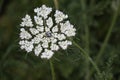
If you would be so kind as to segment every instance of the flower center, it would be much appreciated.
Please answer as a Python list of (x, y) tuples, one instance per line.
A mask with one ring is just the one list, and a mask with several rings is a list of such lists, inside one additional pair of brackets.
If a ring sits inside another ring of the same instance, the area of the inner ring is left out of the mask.
[(52, 35), (50, 31), (49, 31), (45, 33), (47, 37), (52, 37)]

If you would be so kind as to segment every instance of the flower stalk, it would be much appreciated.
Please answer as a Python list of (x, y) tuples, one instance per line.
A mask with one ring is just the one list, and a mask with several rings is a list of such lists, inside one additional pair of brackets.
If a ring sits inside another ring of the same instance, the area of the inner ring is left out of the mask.
[[(85, 28), (85, 41), (86, 45), (85, 43), (85, 49), (88, 55), (89, 55), (89, 27), (87, 23), (87, 14), (85, 13), (82, 14), (83, 21), (83, 25)], [(85, 80), (89, 80), (90, 75), (89, 68), (89, 62), (87, 58), (85, 61), (86, 73), (85, 72), (86, 75)], [(86, 0), (81, 0), (81, 4), (82, 10), (84, 13), (86, 9)]]
[(111, 22), (110, 27), (106, 36), (100, 50), (96, 58), (96, 64), (97, 62), (98, 64), (100, 59), (103, 54), (106, 47), (109, 39), (111, 35), (112, 31), (115, 26), (115, 25), (119, 11), (120, 7), (120, 5), (118, 5), (117, 10), (114, 12), (113, 17)]
[(53, 80), (57, 80), (55, 78), (55, 74), (53, 62), (50, 58), (50, 62), (49, 60), (50, 64), (51, 71), (52, 79)]
[(97, 74), (101, 76), (101, 73), (98, 67), (93, 60), (84, 49), (81, 48), (76, 42), (72, 40), (73, 44), (78, 48), (79, 48), (79, 49), (82, 53), (83, 56), (87, 59), (88, 59), (88, 60), (93, 66), (97, 73)]
[(58, 9), (59, 9), (58, 0), (53, 0), (54, 2), (55, 8)]

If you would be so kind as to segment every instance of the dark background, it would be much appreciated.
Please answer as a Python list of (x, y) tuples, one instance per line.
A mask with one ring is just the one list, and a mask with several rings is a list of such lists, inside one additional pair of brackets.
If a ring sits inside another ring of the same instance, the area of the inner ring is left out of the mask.
[[(54, 3), (53, 0), (0, 0), (0, 80), (51, 80), (51, 72), (49, 62), (48, 60), (43, 60), (31, 53), (28, 54), (20, 49), (18, 44), (19, 40), (19, 32), (21, 20), (21, 18), (25, 16), (25, 14), (29, 14), (32, 15), (33, 13), (33, 9), (37, 7), (39, 7), (43, 4), (53, 7), (55, 9)], [(69, 20), (70, 20), (73, 25), (74, 23), (76, 30), (77, 28), (76, 37), (74, 37), (74, 39), (77, 43), (79, 45), (83, 48), (86, 49), (86, 44), (89, 40), (90, 45), (89, 46), (90, 49), (89, 54), (95, 62), (96, 58), (99, 54), (98, 53), (111, 26), (113, 21), (113, 17), (117, 11), (117, 6), (119, 5), (120, 1), (118, 0), (87, 0), (83, 3), (81, 2), (82, 0), (58, 0), (59, 8), (61, 10), (65, 13), (69, 15)], [(110, 37), (103, 53), (96, 64), (97, 64), (102, 74), (102, 79), (99, 79), (100, 75), (97, 75), (95, 70), (91, 63), (85, 61), (87, 60), (82, 56), (80, 51), (77, 47), (73, 45), (69, 47), (66, 51), (62, 51), (56, 52), (56, 53), (53, 58), (52, 58), (55, 70), (56, 78), (56, 80), (120, 80), (120, 8), (118, 14), (116, 21), (115, 19), (115, 25), (113, 25), (112, 31)], [(89, 36), (86, 40), (86, 26), (88, 26)], [(86, 5), (85, 9), (83, 6)], [(85, 15), (86, 17), (83, 16)]]

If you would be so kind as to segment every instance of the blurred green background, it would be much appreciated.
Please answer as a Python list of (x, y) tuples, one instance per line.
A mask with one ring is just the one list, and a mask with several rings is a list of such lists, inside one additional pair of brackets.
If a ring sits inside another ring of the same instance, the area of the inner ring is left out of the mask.
[[(69, 15), (69, 18), (72, 24), (74, 24), (77, 30), (77, 34), (74, 38), (74, 39), (77, 43), (79, 45), (87, 51), (94, 61), (96, 61), (98, 57), (99, 53), (99, 52), (108, 32), (110, 29), (111, 25), (113, 25), (112, 31), (107, 44), (104, 49), (103, 54), (101, 55), (96, 63), (98, 66), (102, 74), (102, 79), (99, 78), (100, 76), (96, 74), (96, 72), (92, 65), (82, 56), (80, 51), (77, 47), (73, 45), (71, 46), (65, 51), (56, 52), (52, 59), (54, 64), (56, 80), (120, 80), (120, 10), (119, 8), (117, 19), (114, 20), (113, 16), (115, 16), (118, 9), (117, 9), (120, 4), (120, 0), (58, 0), (59, 8), (61, 10), (65, 13)], [(37, 7), (39, 7), (43, 4), (53, 7), (55, 9), (54, 1), (52, 0), (0, 0), (0, 80), (52, 80), (51, 76), (51, 72), (50, 68), (49, 61), (40, 59), (41, 58), (37, 57), (32, 53), (28, 54), (20, 49), (18, 44), (19, 38), (19, 25), (21, 22), (21, 18), (25, 16), (27, 13), (31, 15), (33, 14), (33, 9)]]

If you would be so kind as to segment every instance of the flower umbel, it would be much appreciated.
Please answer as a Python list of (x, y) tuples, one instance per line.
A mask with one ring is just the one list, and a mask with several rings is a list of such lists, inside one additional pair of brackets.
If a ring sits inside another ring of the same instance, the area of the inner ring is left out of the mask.
[[(21, 49), (23, 49), (28, 52), (34, 52), (36, 56), (39, 56), (40, 54), (41, 58), (44, 58), (49, 59), (53, 56), (54, 52), (59, 50), (60, 48), (65, 50), (70, 45), (72, 45), (72, 42), (68, 40), (68, 36), (69, 37), (75, 36), (76, 33), (75, 32), (76, 30), (72, 24), (67, 20), (68, 17), (69, 16), (58, 10), (56, 10), (54, 14), (54, 12), (52, 12), (52, 8), (48, 7), (47, 7), (44, 5), (43, 5), (39, 8), (35, 8), (34, 11), (37, 15), (34, 16), (34, 21), (27, 13), (25, 17), (26, 18), (22, 18), (22, 21), (20, 25), (21, 26), (20, 33), (20, 39), (21, 39), (19, 43), (21, 47)], [(53, 13), (54, 15), (50, 14)]]

